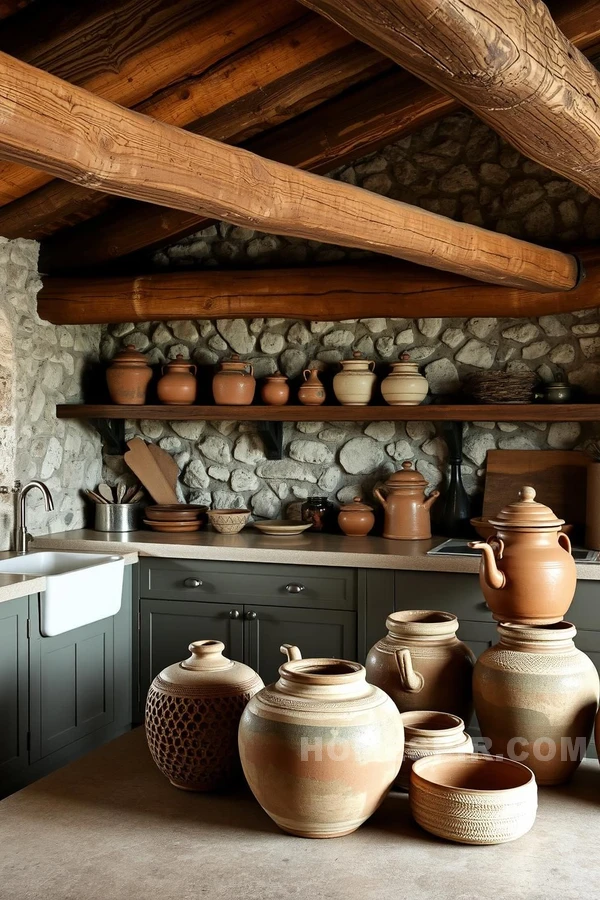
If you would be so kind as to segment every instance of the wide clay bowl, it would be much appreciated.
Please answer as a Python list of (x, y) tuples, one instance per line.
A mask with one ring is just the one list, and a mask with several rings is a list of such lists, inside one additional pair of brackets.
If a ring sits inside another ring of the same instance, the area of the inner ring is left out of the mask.
[(147, 519), (157, 521), (167, 521), (171, 522), (180, 521), (195, 521), (207, 512), (207, 506), (189, 504), (158, 504), (145, 507), (145, 514)]
[(420, 826), (434, 835), (459, 843), (483, 845), (513, 841), (527, 833), (534, 824), (537, 807), (537, 786), (533, 772), (523, 764), (504, 758), (479, 754), (449, 754), (421, 758), (414, 762), (410, 778), (410, 802), (412, 815)]
[(224, 534), (236, 534), (240, 532), (247, 522), (250, 516), (250, 511), (245, 509), (221, 509), (217, 510), (208, 510), (208, 516), (211, 526), (218, 532)]
[(497, 533), (495, 527), (491, 525), (487, 519), (482, 517), (471, 518), (470, 523), (473, 527), (478, 535), (484, 540), (486, 540), (494, 534)]

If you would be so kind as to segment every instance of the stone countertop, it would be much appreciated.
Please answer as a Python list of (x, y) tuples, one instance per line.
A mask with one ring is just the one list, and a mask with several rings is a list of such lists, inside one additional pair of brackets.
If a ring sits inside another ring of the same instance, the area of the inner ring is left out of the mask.
[(43, 895), (46, 900), (141, 900), (186, 900), (206, 895), (216, 900), (364, 900), (369, 897), (478, 900), (487, 894), (498, 900), (574, 900), (592, 894), (598, 879), (597, 832), (600, 789), (600, 768), (595, 760), (585, 760), (570, 786), (540, 789), (538, 818), (531, 831), (515, 843), (485, 847), (467, 846), (442, 841), (421, 830), (411, 819), (407, 794), (391, 793), (373, 817), (351, 836), (329, 840), (312, 840), (284, 835), (245, 789), (222, 795), (177, 791), (156, 769), (147, 750), (143, 728), (138, 728), (0, 802), (0, 881), (3, 897), (22, 900)]
[[(451, 573), (479, 573), (479, 557), (466, 557), (428, 556), (427, 551), (442, 542), (444, 537), (423, 541), (398, 541), (375, 537), (352, 538), (341, 535), (316, 534), (306, 533), (292, 537), (272, 537), (261, 534), (249, 527), (236, 535), (224, 535), (208, 530), (182, 535), (171, 535), (148, 531), (138, 531), (125, 534), (107, 533), (86, 529), (36, 537), (36, 549), (57, 549), (96, 552), (100, 550), (118, 554), (136, 553), (140, 556), (180, 559), (212, 560), (404, 570)], [(584, 580), (600, 580), (600, 564), (577, 564), (577, 578)]]

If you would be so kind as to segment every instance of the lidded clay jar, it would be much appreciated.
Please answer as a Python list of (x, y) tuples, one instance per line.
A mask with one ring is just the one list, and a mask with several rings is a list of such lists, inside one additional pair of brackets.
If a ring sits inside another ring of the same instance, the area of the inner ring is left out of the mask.
[(266, 377), (261, 387), (261, 397), (264, 403), (268, 405), (284, 405), (288, 402), (290, 391), (289, 385), (286, 377), (281, 372), (277, 371), (274, 374)]
[(351, 360), (344, 360), (340, 362), (343, 371), (337, 373), (333, 380), (333, 387), (336, 398), (342, 405), (365, 406), (371, 401), (375, 384), (377, 379), (374, 373), (375, 362), (371, 360), (363, 360), (361, 352), (355, 351)]
[[(427, 498), (423, 491), (428, 487), (428, 483), (420, 473), (412, 469), (411, 461), (403, 461), (401, 470), (391, 475), (381, 489), (376, 488), (373, 493), (383, 506), (385, 512), (383, 537), (401, 540), (423, 540), (431, 538), (430, 508), (439, 496), (439, 491), (433, 490)], [(386, 497), (381, 491), (386, 491)]]
[(375, 523), (375, 517), (372, 508), (363, 502), (360, 497), (355, 497), (352, 503), (344, 505), (340, 508), (338, 519), (339, 526), (344, 533), (349, 536), (365, 536), (371, 531)]
[(442, 753), (474, 753), (472, 738), (465, 732), (465, 724), (460, 717), (447, 713), (435, 711), (414, 711), (401, 714), (405, 731), (404, 759), (394, 787), (408, 791), (412, 766), (417, 759)]
[(425, 377), (419, 373), (418, 365), (410, 361), (409, 353), (403, 353), (399, 361), (391, 364), (391, 373), (381, 382), (381, 392), (384, 399), (389, 405), (418, 405), (426, 398), (428, 391), (428, 383)]
[(510, 504), (488, 522), (497, 530), (486, 542), (470, 542), (469, 547), (483, 551), (480, 566), (480, 586), (494, 618), (498, 621), (525, 624), (549, 624), (560, 621), (570, 607), (576, 588), (576, 569), (568, 536), (560, 530), (565, 521), (558, 518), (549, 507), (535, 501), (536, 491), (532, 486), (524, 486), (519, 493), (519, 499)]
[(136, 350), (133, 345), (128, 345), (125, 349), (116, 354), (106, 373), (107, 385), (112, 402), (121, 405), (144, 405), (146, 400), (146, 389), (152, 377), (152, 371), (148, 364), (144, 355)]
[(195, 402), (197, 390), (196, 374), (197, 367), (185, 359), (179, 353), (176, 358), (162, 367), (162, 376), (157, 385), (157, 393), (159, 400), (163, 403), (171, 405), (189, 405)]
[(174, 786), (187, 790), (206, 791), (226, 787), (241, 776), (237, 737), (239, 722), (244, 708), (252, 696), (264, 686), (260, 677), (248, 666), (223, 657), (224, 643), (213, 640), (202, 640), (191, 643), (189, 649), (192, 655), (186, 660), (168, 667), (155, 678), (150, 687), (146, 703), (145, 724), (149, 748), (156, 765)]
[(219, 405), (250, 405), (253, 401), (256, 385), (252, 364), (240, 360), (239, 354), (233, 354), (230, 360), (222, 362), (219, 370), (213, 379), (212, 386), (215, 403)]
[(303, 371), (304, 382), (299, 389), (298, 394), (298, 399), (300, 403), (304, 405), (315, 406), (321, 405), (325, 402), (326, 396), (325, 389), (319, 378), (319, 374), (318, 369), (307, 369)]

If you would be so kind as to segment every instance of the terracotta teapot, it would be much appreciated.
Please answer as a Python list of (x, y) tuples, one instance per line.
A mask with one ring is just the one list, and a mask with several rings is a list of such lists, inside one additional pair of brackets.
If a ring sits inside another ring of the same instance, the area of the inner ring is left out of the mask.
[(388, 493), (386, 498), (379, 489), (374, 489), (374, 494), (384, 507), (385, 513), (383, 537), (402, 540), (423, 540), (431, 538), (430, 508), (439, 496), (439, 491), (435, 490), (426, 498), (424, 491), (428, 484), (421, 474), (413, 470), (411, 461), (404, 461), (402, 465), (402, 469), (391, 476), (382, 488)]
[(157, 396), (162, 403), (176, 405), (189, 405), (195, 403), (197, 388), (196, 376), (197, 367), (186, 360), (180, 353), (175, 359), (162, 367), (162, 376), (157, 385)]
[(219, 405), (250, 405), (253, 401), (256, 385), (252, 364), (240, 360), (239, 354), (234, 354), (229, 361), (222, 361), (220, 371), (214, 376), (212, 386), (215, 403)]
[(557, 518), (549, 507), (535, 501), (536, 491), (532, 486), (524, 486), (519, 493), (519, 499), (505, 507), (490, 523), (497, 531), (485, 542), (470, 542), (469, 547), (482, 551), (480, 570), (480, 586), (493, 616), (497, 621), (540, 625), (556, 623), (563, 618), (570, 606), (576, 589), (576, 569), (568, 536), (560, 531), (565, 520)]
[(106, 373), (107, 385), (112, 402), (121, 405), (144, 405), (146, 400), (146, 389), (152, 377), (152, 371), (148, 364), (144, 355), (136, 350), (133, 345), (128, 345), (126, 349), (117, 353)]

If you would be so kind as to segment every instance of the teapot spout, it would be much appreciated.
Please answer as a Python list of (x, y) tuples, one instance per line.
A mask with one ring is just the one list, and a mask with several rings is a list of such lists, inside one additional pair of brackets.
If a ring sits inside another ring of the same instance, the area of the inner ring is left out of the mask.
[[(505, 587), (506, 583), (506, 578), (504, 573), (498, 569), (496, 558), (493, 548), (489, 543), (476, 541), (468, 544), (471, 549), (482, 550), (482, 555), (481, 570), (484, 581), (491, 589), (499, 590)], [(500, 555), (502, 554), (503, 546), (503, 542), (496, 538), (495, 539), (500, 546)]]
[(440, 495), (440, 492), (437, 490), (433, 490), (425, 501), (423, 505), (426, 510), (429, 510), (435, 501)]

